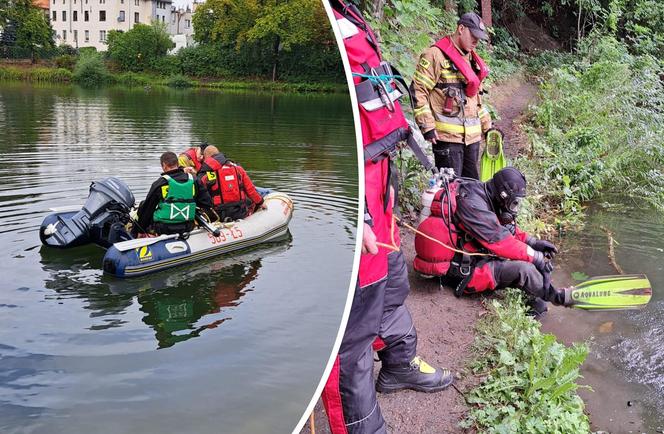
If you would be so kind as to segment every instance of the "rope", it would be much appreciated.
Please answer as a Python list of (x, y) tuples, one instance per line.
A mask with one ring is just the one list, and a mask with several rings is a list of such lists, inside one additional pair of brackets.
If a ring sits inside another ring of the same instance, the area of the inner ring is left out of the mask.
[(460, 250), (450, 246), (445, 243), (422, 232), (413, 227), (397, 217), (393, 215), (392, 230), (393, 228), (394, 221), (398, 221), (402, 223), (405, 227), (417, 234), (422, 236), (440, 245), (451, 251), (471, 256), (484, 256), (491, 257), (496, 256), (489, 253), (473, 252), (467, 252), (463, 250)]
[(367, 79), (371, 81), (372, 83), (377, 84), (382, 81), (382, 82), (387, 83), (391, 82), (394, 79), (403, 79), (403, 77), (399, 75), (390, 75), (384, 74), (378, 75), (374, 75), (358, 73), (351, 73), (355, 77), (359, 77)]

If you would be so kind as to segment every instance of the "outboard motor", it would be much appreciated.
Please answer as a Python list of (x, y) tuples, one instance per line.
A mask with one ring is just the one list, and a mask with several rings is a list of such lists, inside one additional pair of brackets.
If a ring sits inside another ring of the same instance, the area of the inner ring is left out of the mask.
[(101, 181), (91, 183), (90, 192), (85, 204), (79, 212), (62, 212), (51, 214), (44, 219), (40, 228), (40, 238), (43, 244), (51, 247), (64, 248), (73, 247), (93, 242), (107, 248), (115, 242), (126, 240), (131, 238), (123, 228), (130, 220), (129, 213), (135, 202), (135, 198), (126, 183), (116, 177), (110, 177)]

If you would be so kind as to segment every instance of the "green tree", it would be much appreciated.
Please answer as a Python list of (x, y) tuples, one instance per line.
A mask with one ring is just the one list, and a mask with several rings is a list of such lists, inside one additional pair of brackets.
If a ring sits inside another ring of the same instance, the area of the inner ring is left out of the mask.
[(289, 51), (295, 46), (322, 45), (333, 42), (332, 33), (326, 24), (327, 18), (324, 10), (319, 0), (271, 0), (262, 5), (260, 16), (246, 34), (248, 41), (269, 41), (272, 45), (272, 79), (276, 81), (280, 50)]
[(13, 0), (15, 1), (2, 2), (0, 9), (0, 15), (3, 30), (11, 32), (11, 37), (7, 38), (3, 38), (3, 44), (7, 47), (13, 48), (15, 52), (21, 55), (28, 55), (34, 62), (38, 56), (39, 53), (54, 48), (53, 29), (41, 10), (34, 6), (30, 0)]
[(120, 66), (121, 70), (136, 72), (148, 70), (155, 70), (159, 67), (161, 59), (163, 59), (174, 45), (169, 36), (164, 25), (160, 23), (155, 22), (151, 25), (137, 24), (130, 30), (126, 32), (110, 31), (108, 35), (108, 55), (110, 59)]
[(259, 15), (260, 6), (256, 0), (208, 0), (197, 9), (192, 18), (194, 29), (194, 39), (200, 43), (219, 43), (241, 45), (246, 39), (246, 34), (253, 26)]

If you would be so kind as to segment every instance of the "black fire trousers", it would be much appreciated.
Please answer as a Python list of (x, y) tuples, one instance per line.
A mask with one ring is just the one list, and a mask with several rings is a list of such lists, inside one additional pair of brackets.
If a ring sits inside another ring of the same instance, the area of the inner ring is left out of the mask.
[(435, 166), (439, 169), (444, 167), (454, 169), (456, 177), (466, 177), (475, 179), (479, 179), (478, 162), (480, 143), (479, 141), (468, 145), (457, 143), (438, 141), (432, 147), (435, 160)]
[[(404, 303), (410, 289), (405, 260), (401, 252), (395, 252), (388, 255), (388, 277), (379, 282), (362, 288), (356, 288), (348, 322), (333, 372), (326, 386), (324, 396), (332, 433), (365, 434), (386, 433), (386, 425), (377, 402), (373, 372), (373, 346), (378, 337), (381, 341), (383, 348), (378, 354), (382, 364), (387, 366), (408, 364), (416, 355), (417, 336), (410, 313)], [(340, 405), (330, 405), (334, 397), (340, 398)]]

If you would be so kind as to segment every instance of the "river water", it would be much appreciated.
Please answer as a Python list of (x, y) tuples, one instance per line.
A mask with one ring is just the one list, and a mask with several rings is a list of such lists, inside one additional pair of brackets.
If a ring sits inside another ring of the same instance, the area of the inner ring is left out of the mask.
[[(153, 89), (87, 91), (73, 87), (37, 87), (0, 84), (0, 178), (0, 241), (2, 248), (0, 299), (0, 433), (232, 433), (291, 432), (313, 395), (334, 342), (346, 300), (353, 260), (357, 213), (357, 162), (349, 96), (234, 93)], [(127, 182), (139, 201), (160, 172), (159, 155), (168, 149), (177, 152), (204, 140), (218, 146), (227, 156), (243, 165), (256, 185), (286, 192), (294, 199), (295, 212), (290, 225), (291, 237), (285, 241), (132, 280), (111, 279), (100, 272), (103, 250), (93, 245), (62, 251), (41, 247), (37, 229), (50, 208), (83, 204), (91, 181), (115, 175)]]
[[(608, 258), (609, 233), (614, 240), (615, 263), (627, 274), (642, 273), (647, 274), (653, 289), (653, 298), (644, 309), (637, 311), (593, 312), (561, 308), (553, 308), (542, 322), (544, 331), (553, 332), (567, 343), (587, 341), (592, 350), (580, 373), (585, 377), (580, 382), (591, 386), (594, 391), (581, 390), (580, 394), (587, 403), (594, 429), (618, 433), (664, 432), (664, 215), (653, 210), (644, 209), (627, 199), (613, 204), (593, 205), (589, 210), (585, 231), (565, 237), (562, 269), (555, 273), (554, 281), (563, 287), (574, 284), (573, 273), (582, 273), (590, 276), (619, 274)], [(574, 275), (578, 280), (584, 276)]]

